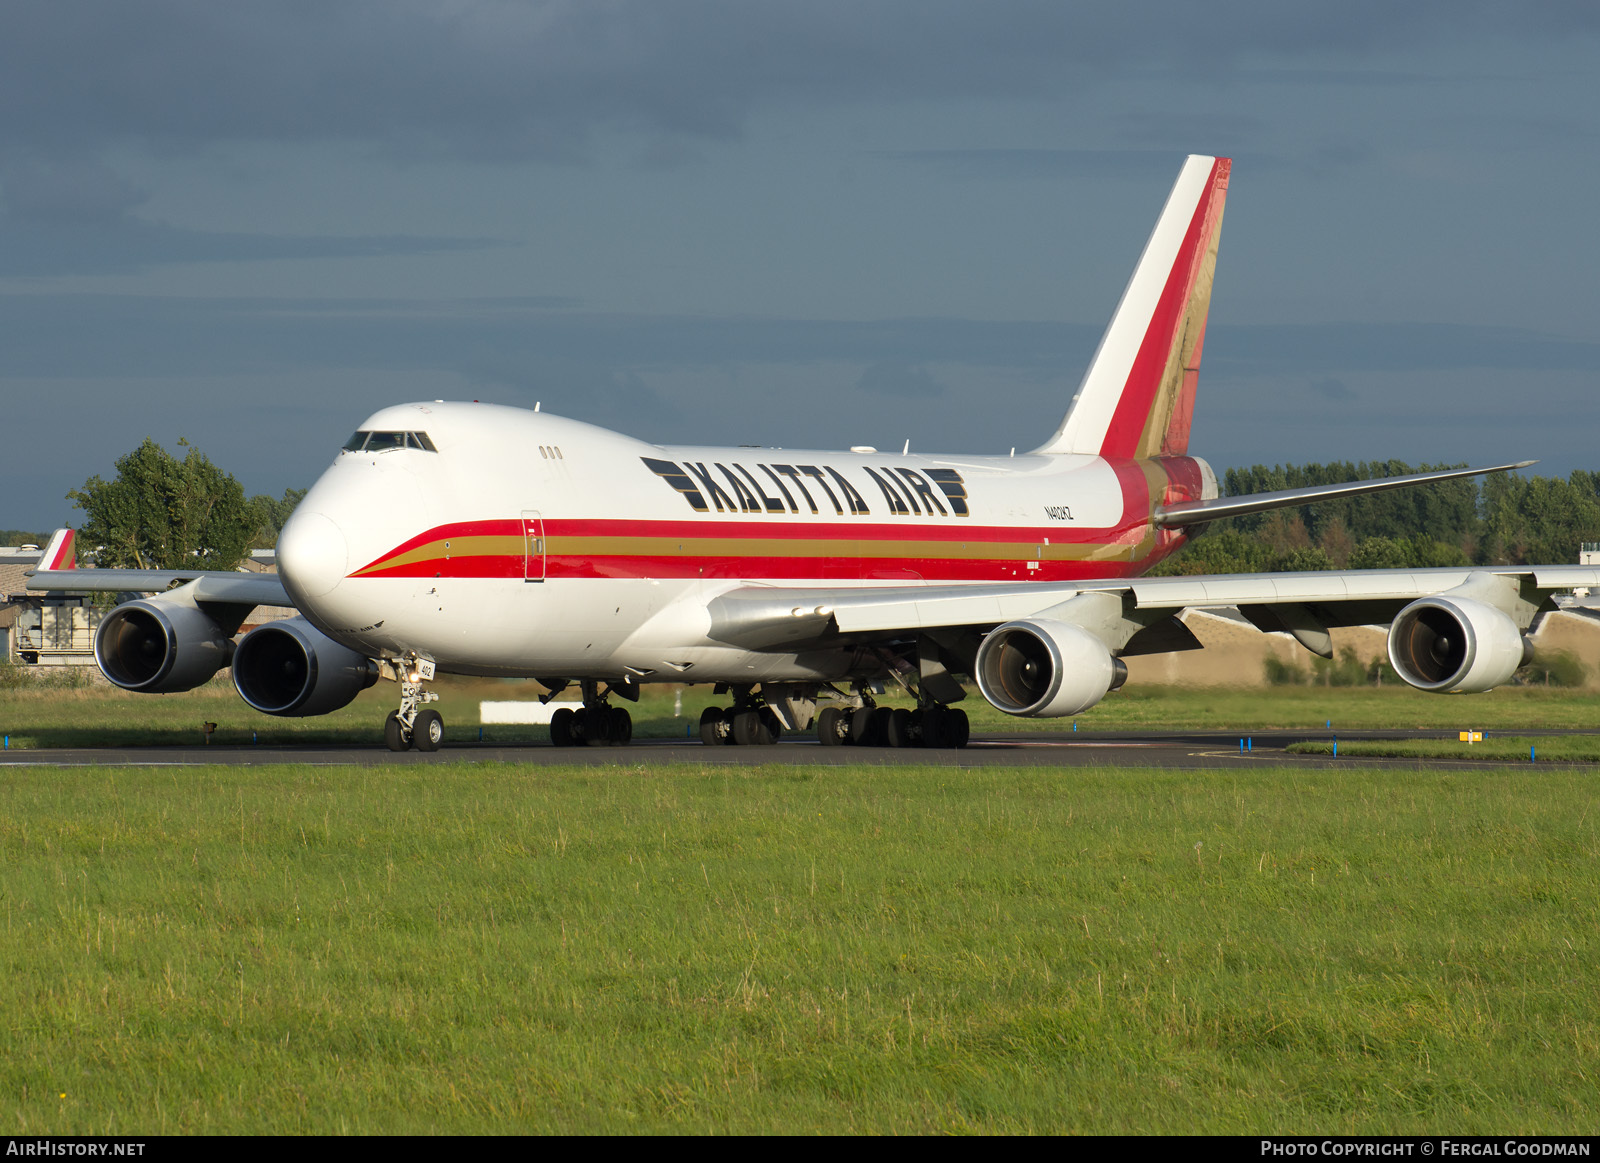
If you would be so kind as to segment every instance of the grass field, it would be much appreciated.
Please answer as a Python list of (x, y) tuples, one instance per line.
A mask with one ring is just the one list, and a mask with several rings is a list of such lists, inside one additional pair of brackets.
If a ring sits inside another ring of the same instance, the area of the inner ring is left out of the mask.
[(1577, 769), (1517, 768), (1462, 775), (1368, 770), (1202, 772), (1015, 769), (571, 768), (462, 763), (418, 768), (9, 769), (0, 783), (1, 1010), (0, 1119), (8, 1133), (269, 1132), (1591, 1132), (1600, 1113), (1600, 895), (1597, 785)]
[[(1600, 728), (1600, 697), (1585, 690), (1536, 687), (1507, 687), (1479, 696), (1441, 696), (1393, 686), (1333, 688), (1285, 687), (1251, 689), (1147, 687), (1116, 692), (1077, 719), (1017, 719), (994, 710), (974, 692), (961, 704), (978, 732), (1070, 729), (1074, 720), (1083, 729), (1216, 729), (1321, 728), (1331, 720), (1334, 729), (1420, 728), (1516, 730), (1530, 728)], [(205, 721), (218, 724), (211, 741), (218, 745), (369, 742), (381, 746), (383, 718), (399, 701), (395, 685), (382, 681), (340, 712), (309, 719), (279, 719), (252, 711), (222, 678), (190, 693), (137, 696), (102, 685), (63, 689), (35, 683), (0, 689), (0, 736), (8, 736), (12, 748), (200, 744)], [(479, 739), (478, 702), (484, 699), (534, 699), (540, 688), (522, 681), (449, 679), (437, 684), (448, 743)], [(682, 689), (682, 716), (673, 717), (674, 689), (647, 687), (639, 705), (629, 705), (638, 737), (685, 737), (696, 729), (702, 707), (728, 702), (703, 684)], [(548, 743), (547, 728), (535, 726), (493, 726), (481, 729), (485, 741)]]
[[(1454, 739), (1346, 740), (1338, 742), (1338, 753), (1344, 758), (1445, 758), (1461, 760), (1574, 763), (1600, 763), (1600, 736), (1523, 736), (1486, 733), (1483, 740), (1468, 745)], [(1309, 741), (1290, 745), (1286, 750), (1298, 754), (1331, 754), (1335, 747), (1331, 741)]]

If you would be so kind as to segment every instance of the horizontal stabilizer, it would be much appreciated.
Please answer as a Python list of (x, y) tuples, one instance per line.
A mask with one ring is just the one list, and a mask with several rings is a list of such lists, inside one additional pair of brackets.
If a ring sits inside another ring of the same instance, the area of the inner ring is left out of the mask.
[(1167, 527), (1190, 525), (1221, 519), (1365, 494), (1529, 467), (1537, 461), (1524, 461), (1505, 465), (1439, 471), (1238, 496), (1180, 502), (1158, 509), (1154, 515), (1155, 524)]

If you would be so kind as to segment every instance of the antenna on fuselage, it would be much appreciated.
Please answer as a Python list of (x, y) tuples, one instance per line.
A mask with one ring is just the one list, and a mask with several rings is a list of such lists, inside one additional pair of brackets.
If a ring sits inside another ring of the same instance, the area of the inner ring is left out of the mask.
[(542, 401), (536, 401), (535, 408), (532, 410), (536, 413), (540, 412)]
[(909, 438), (907, 438), (903, 450), (902, 455), (909, 455)]

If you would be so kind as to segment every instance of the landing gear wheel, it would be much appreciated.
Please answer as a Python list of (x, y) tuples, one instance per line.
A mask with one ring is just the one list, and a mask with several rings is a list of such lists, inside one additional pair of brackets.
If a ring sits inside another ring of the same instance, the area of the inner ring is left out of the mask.
[(614, 746), (626, 745), (631, 741), (632, 729), (631, 716), (625, 708), (614, 707), (609, 710), (607, 721), (607, 742)]
[(764, 745), (774, 745), (781, 739), (784, 730), (782, 722), (774, 711), (769, 707), (762, 707), (758, 713), (759, 720), (763, 728), (763, 736), (759, 741)]
[(869, 707), (863, 707), (856, 710), (851, 714), (848, 741), (851, 745), (862, 746), (870, 745), (870, 731), (871, 719), (875, 708)]
[(741, 745), (767, 745), (777, 741), (764, 715), (771, 714), (764, 709), (757, 710), (746, 710), (736, 715), (733, 724), (733, 735), (735, 742)]
[(576, 712), (568, 706), (557, 709), (552, 715), (550, 726), (551, 741), (554, 746), (564, 748), (575, 746), (577, 742), (574, 737), (573, 722)]
[(699, 732), (704, 745), (711, 746), (726, 745), (730, 740), (723, 709), (718, 707), (707, 707), (701, 713)]
[(425, 710), (417, 715), (413, 725), (413, 743), (417, 750), (429, 752), (438, 751), (443, 738), (444, 730), (442, 718), (437, 711)]
[(904, 708), (896, 708), (890, 711), (884, 722), (884, 741), (887, 746), (895, 748), (908, 747), (914, 745), (911, 735), (911, 724), (912, 712)]
[(889, 726), (893, 713), (892, 708), (878, 707), (873, 709), (867, 723), (866, 745), (880, 747), (889, 746)]
[(849, 718), (842, 708), (835, 706), (828, 706), (821, 711), (817, 720), (817, 731), (820, 744), (824, 746), (838, 746), (848, 742), (849, 726)]
[(404, 728), (400, 722), (398, 711), (390, 711), (384, 723), (384, 738), (387, 748), (393, 752), (403, 752), (409, 749), (409, 741), (405, 736)]
[(946, 709), (944, 717), (942, 746), (960, 749), (967, 746), (970, 735), (970, 727), (968, 717), (965, 711), (960, 709)]

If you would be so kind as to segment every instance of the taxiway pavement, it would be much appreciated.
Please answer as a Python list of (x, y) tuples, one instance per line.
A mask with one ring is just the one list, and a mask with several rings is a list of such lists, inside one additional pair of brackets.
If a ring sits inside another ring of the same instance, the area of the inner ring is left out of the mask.
[[(1250, 732), (1037, 732), (975, 736), (965, 749), (826, 747), (803, 737), (769, 746), (705, 746), (697, 740), (643, 739), (621, 747), (556, 748), (546, 743), (450, 743), (437, 752), (390, 752), (378, 745), (230, 746), (141, 747), (14, 750), (0, 754), (0, 768), (28, 767), (260, 765), (302, 764), (371, 766), (470, 762), (617, 767), (631, 769), (684, 764), (890, 767), (909, 764), (960, 769), (990, 766), (1111, 766), (1225, 770), (1265, 764), (1321, 768), (1348, 765), (1438, 769), (1526, 765), (1469, 758), (1387, 759), (1292, 754), (1286, 748), (1294, 742), (1340, 740), (1454, 739), (1453, 731), (1316, 731), (1298, 730)], [(1547, 736), (1590, 732), (1516, 731), (1518, 735)]]

